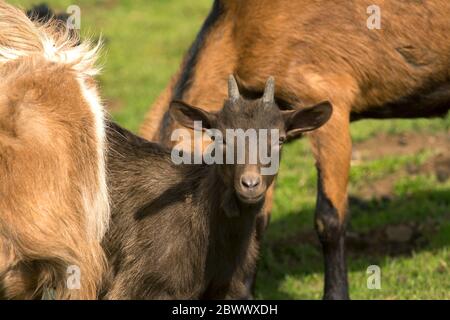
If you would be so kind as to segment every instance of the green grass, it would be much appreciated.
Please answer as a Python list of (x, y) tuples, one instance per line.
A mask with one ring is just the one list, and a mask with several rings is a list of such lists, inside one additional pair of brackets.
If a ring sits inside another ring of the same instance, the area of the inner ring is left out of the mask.
[[(432, 175), (420, 173), (415, 175), (401, 174), (408, 165), (421, 165), (434, 155), (435, 150), (430, 148), (418, 153), (400, 156), (392, 155), (385, 158), (364, 162), (352, 168), (350, 195), (358, 197), (360, 188), (392, 175), (397, 175), (390, 201), (366, 200), (363, 206), (350, 206), (352, 218), (349, 227), (352, 232), (362, 233), (402, 223), (431, 223), (437, 226), (435, 230), (423, 232), (424, 245), (413, 247), (409, 254), (397, 255), (375, 254), (371, 252), (350, 253), (348, 262), (351, 296), (355, 299), (429, 299), (450, 298), (450, 182), (440, 182)], [(136, 131), (142, 122), (146, 112), (177, 69), (183, 54), (187, 50), (209, 9), (212, 0), (185, 1), (181, 0), (79, 0), (75, 3), (81, 7), (83, 34), (103, 35), (106, 41), (103, 73), (100, 79), (102, 95), (110, 106), (114, 119), (129, 129)], [(307, 236), (312, 234), (312, 225), (315, 200), (316, 173), (307, 141), (298, 141), (286, 147), (284, 154), (276, 191), (275, 206), (271, 223), (263, 245), (257, 284), (257, 297), (263, 299), (316, 299), (322, 296), (323, 278), (322, 256), (319, 247)], [(422, 120), (362, 121), (352, 125), (352, 135), (355, 142), (362, 142), (380, 133), (397, 134), (407, 132), (419, 132), (423, 134), (450, 133), (450, 116), (445, 119)], [(366, 286), (367, 277), (366, 268), (373, 264), (380, 265), (382, 272), (382, 290), (369, 290)], [(51, 6), (61, 10), (72, 4), (72, 0), (47, 0)], [(32, 0), (9, 1), (25, 7), (40, 1)]]

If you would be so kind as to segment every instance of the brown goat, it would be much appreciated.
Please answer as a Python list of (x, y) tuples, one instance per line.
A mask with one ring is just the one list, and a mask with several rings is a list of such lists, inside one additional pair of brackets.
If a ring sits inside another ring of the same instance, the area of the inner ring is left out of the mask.
[(231, 137), (226, 133), (228, 129), (239, 129), (245, 131), (256, 129), (270, 130), (270, 142), (263, 141), (264, 136), (258, 138), (257, 145), (267, 143), (268, 154), (278, 157), (281, 145), (287, 134), (313, 130), (324, 124), (331, 116), (331, 105), (324, 103), (303, 110), (281, 112), (274, 100), (274, 81), (269, 79), (263, 99), (247, 100), (240, 97), (236, 81), (230, 78), (230, 96), (219, 113), (210, 113), (180, 102), (172, 102), (170, 110), (172, 117), (187, 128), (192, 128), (195, 121), (201, 121), (204, 128), (218, 130), (226, 140), (216, 140), (216, 150), (226, 150), (227, 160), (230, 154), (233, 163), (223, 160), (208, 165), (204, 162), (197, 164), (174, 164), (172, 153), (156, 144), (150, 143), (112, 124), (109, 130), (108, 185), (115, 196), (112, 200), (112, 217), (111, 228), (104, 245), (109, 256), (110, 274), (104, 289), (106, 299), (242, 299), (250, 297), (247, 281), (253, 274), (258, 254), (258, 245), (256, 239), (256, 218), (261, 214), (265, 195), (277, 172), (264, 174), (263, 170), (270, 165), (259, 158), (251, 163), (249, 148), (250, 142), (245, 144), (245, 161), (238, 162), (238, 136)]
[[(91, 49), (87, 43), (77, 46), (77, 41), (58, 31), (54, 25), (35, 25), (20, 11), (0, 1), (0, 299), (39, 299), (50, 290), (54, 290), (54, 297), (58, 299), (95, 299), (105, 268), (105, 259), (100, 242), (107, 228), (109, 217), (109, 207), (106, 184), (104, 149), (105, 135), (103, 113), (92, 77), (96, 72), (94, 65), (97, 55), (97, 48)], [(69, 280), (74, 280), (73, 286), (67, 285)]]
[[(325, 279), (324, 298), (344, 299), (349, 297), (344, 249), (345, 226), (347, 209), (347, 189), (352, 146), (349, 125), (351, 120), (366, 118), (415, 117), (442, 116), (448, 112), (450, 105), (450, 0), (408, 1), (357, 0), (349, 1), (317, 0), (246, 0), (215, 0), (212, 10), (183, 62), (181, 69), (152, 108), (141, 131), (144, 137), (170, 145), (170, 134), (179, 125), (171, 119), (167, 110), (172, 99), (180, 99), (211, 111), (219, 110), (226, 91), (221, 84), (229, 73), (236, 74), (242, 88), (250, 95), (261, 94), (266, 78), (271, 74), (277, 78), (277, 101), (283, 109), (297, 109), (323, 101), (331, 101), (334, 111), (332, 118), (325, 126), (309, 135), (316, 160), (319, 179), (315, 225), (322, 244), (325, 262)], [(377, 4), (381, 10), (381, 29), (370, 30), (367, 26), (368, 8)], [(266, 201), (268, 215), (271, 200)]]

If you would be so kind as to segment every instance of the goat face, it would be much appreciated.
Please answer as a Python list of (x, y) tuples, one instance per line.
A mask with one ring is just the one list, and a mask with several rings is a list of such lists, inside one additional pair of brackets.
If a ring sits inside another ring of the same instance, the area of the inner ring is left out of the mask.
[(218, 163), (219, 173), (225, 185), (232, 189), (241, 203), (248, 204), (260, 203), (264, 199), (267, 189), (272, 183), (278, 171), (279, 157), (283, 143), (286, 139), (299, 136), (303, 132), (314, 130), (325, 124), (331, 116), (332, 108), (330, 103), (324, 102), (312, 107), (299, 110), (285, 111), (280, 110), (274, 99), (274, 91), (275, 85), (273, 77), (268, 79), (263, 98), (254, 100), (247, 100), (240, 95), (236, 80), (230, 75), (229, 84), (229, 97), (225, 102), (223, 108), (217, 113), (211, 113), (204, 110), (179, 101), (172, 101), (170, 108), (171, 117), (187, 128), (197, 129), (195, 122), (200, 120), (202, 130), (208, 131), (208, 135), (213, 137), (214, 142), (210, 145), (214, 151), (216, 160), (219, 159)]

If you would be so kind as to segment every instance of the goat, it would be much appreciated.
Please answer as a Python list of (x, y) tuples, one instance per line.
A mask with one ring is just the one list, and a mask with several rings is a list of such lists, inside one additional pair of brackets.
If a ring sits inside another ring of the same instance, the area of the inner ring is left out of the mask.
[(109, 223), (109, 203), (106, 182), (105, 146), (106, 138), (103, 111), (93, 77), (98, 71), (95, 67), (99, 46), (93, 47), (87, 41), (77, 45), (77, 41), (51, 22), (46, 24), (34, 23), (28, 19), (24, 13), (0, 0), (0, 299), (39, 299), (49, 294), (58, 299), (96, 299), (100, 283), (106, 268), (106, 262), (101, 242)]
[[(276, 171), (263, 175), (263, 168), (267, 168), (267, 163), (263, 163), (260, 157), (254, 162), (249, 161), (249, 142), (245, 146), (245, 161), (225, 164), (221, 161), (208, 165), (204, 162), (198, 165), (174, 164), (171, 152), (160, 146), (137, 137), (115, 125), (108, 130), (108, 184), (112, 193), (118, 195), (112, 199), (112, 217), (111, 228), (103, 245), (109, 257), (110, 273), (104, 289), (104, 298), (111, 299), (242, 299), (251, 297), (246, 281), (253, 272), (258, 254), (258, 247), (256, 239), (256, 218), (261, 213), (266, 192), (276, 175)], [(326, 103), (296, 111), (281, 112), (274, 100), (274, 79), (268, 79), (263, 99), (247, 100), (241, 97), (235, 79), (231, 76), (229, 80), (229, 96), (220, 112), (211, 113), (178, 101), (171, 102), (170, 115), (186, 128), (193, 128), (195, 121), (201, 121), (204, 128), (217, 130), (224, 136), (227, 129), (257, 129), (276, 130), (281, 138), (267, 143), (268, 154), (277, 156), (286, 134), (313, 130), (324, 124), (332, 114), (331, 104)], [(228, 135), (224, 142), (217, 140), (216, 150), (224, 150), (237, 159), (237, 151), (236, 136), (230, 139)]]
[[(387, 1), (277, 0), (215, 0), (211, 11), (196, 39), (186, 56), (179, 71), (151, 109), (141, 130), (145, 138), (171, 146), (170, 135), (179, 125), (170, 116), (168, 109), (171, 100), (183, 100), (191, 104), (203, 106), (209, 112), (219, 110), (226, 93), (221, 84), (228, 74), (235, 73), (243, 92), (254, 96), (262, 91), (266, 77), (273, 74), (277, 79), (277, 101), (282, 109), (297, 109), (323, 101), (329, 101), (333, 106), (333, 116), (325, 126), (309, 134), (319, 176), (315, 226), (322, 244), (325, 266), (324, 299), (349, 299), (344, 247), (345, 229), (347, 217), (347, 191), (352, 145), (349, 127), (350, 121), (364, 118), (421, 117), (444, 116), (450, 107), (450, 2), (446, 0), (408, 1)], [(381, 30), (367, 28), (367, 10), (370, 5), (378, 5), (381, 13)], [(267, 224), (272, 201), (268, 195), (266, 203), (266, 216), (261, 225)]]

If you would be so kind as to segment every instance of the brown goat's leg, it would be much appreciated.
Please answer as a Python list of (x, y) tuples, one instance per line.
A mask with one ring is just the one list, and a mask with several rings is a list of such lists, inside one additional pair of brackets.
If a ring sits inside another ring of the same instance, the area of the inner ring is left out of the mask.
[(315, 221), (316, 230), (322, 245), (325, 263), (325, 274), (324, 299), (349, 299), (348, 285), (344, 246), (347, 205), (347, 189), (351, 155), (351, 139), (349, 129), (349, 120), (348, 115), (336, 110), (332, 118), (324, 127), (311, 134), (312, 147), (318, 172), (318, 190)]

